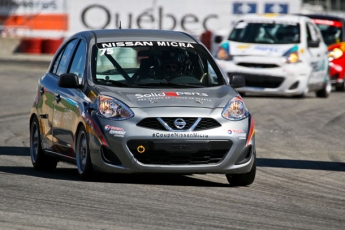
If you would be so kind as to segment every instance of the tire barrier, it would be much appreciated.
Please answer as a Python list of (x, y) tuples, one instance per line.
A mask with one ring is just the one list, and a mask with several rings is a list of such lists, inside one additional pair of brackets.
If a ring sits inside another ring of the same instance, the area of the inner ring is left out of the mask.
[(55, 54), (55, 53), (59, 47), (62, 43), (63, 42), (63, 38), (59, 38), (61, 39), (44, 39), (42, 42), (42, 53), (47, 54)]
[(38, 38), (26, 38), (21, 40), (20, 49), (20, 50), (22, 53), (37, 54), (41, 54), (42, 52), (42, 39)]
[(55, 53), (59, 47), (63, 42), (64, 38), (56, 39), (51, 39), (31, 38), (25, 38), (21, 40), (20, 47), (20, 51), (21, 53), (34, 54), (55, 54)]

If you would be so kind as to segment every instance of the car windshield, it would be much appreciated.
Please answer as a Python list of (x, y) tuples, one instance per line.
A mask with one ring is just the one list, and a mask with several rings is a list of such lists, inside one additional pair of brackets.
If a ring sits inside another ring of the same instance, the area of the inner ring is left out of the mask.
[(145, 42), (132, 41), (134, 42), (113, 42), (99, 43), (94, 47), (93, 54), (93, 81), (97, 84), (118, 87), (181, 87), (187, 88), (210, 87), (226, 84), (219, 69), (211, 56), (203, 46), (194, 43), (149, 41)]
[(271, 21), (264, 22), (246, 21), (239, 21), (234, 27), (228, 39), (228, 40), (233, 41), (249, 43), (272, 44), (292, 44), (300, 42), (300, 27), (298, 23), (286, 23)]
[(320, 30), (325, 43), (328, 45), (331, 45), (342, 41), (342, 24), (340, 21), (326, 20), (317, 19), (313, 19), (314, 22)]

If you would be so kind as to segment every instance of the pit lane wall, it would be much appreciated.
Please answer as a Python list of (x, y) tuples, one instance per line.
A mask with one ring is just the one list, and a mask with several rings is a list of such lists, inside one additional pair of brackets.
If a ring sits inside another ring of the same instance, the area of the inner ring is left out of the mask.
[(128, 28), (159, 29), (184, 31), (198, 37), (206, 30), (215, 31), (228, 30), (236, 18), (242, 14), (269, 13), (299, 13), (301, 8), (301, 0), (125, 0), (18, 0), (0, 0), (0, 31), (2, 36), (49, 39), (58, 39), (67, 37), (79, 31), (93, 29), (108, 29), (119, 28), (121, 21), (121, 28)]

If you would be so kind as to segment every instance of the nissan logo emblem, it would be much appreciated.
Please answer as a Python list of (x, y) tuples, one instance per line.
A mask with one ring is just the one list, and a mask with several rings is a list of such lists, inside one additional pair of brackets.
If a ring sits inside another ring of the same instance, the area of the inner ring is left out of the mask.
[(186, 122), (181, 118), (177, 118), (174, 122), (175, 127), (178, 129), (182, 129), (186, 126)]

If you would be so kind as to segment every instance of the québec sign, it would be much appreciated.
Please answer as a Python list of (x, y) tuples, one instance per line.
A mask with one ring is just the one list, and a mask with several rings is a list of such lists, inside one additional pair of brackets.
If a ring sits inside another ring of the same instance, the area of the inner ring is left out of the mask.
[[(120, 27), (120, 21), (122, 21), (121, 27), (128, 28), (143, 28), (150, 29), (154, 28), (168, 30), (173, 30), (180, 26), (184, 31), (193, 32), (188, 25), (196, 24), (200, 24), (204, 30), (208, 29), (207, 26), (208, 21), (213, 20), (218, 20), (219, 15), (215, 14), (210, 14), (203, 17), (199, 15), (191, 13), (188, 13), (179, 17), (171, 12), (164, 12), (164, 7), (160, 6), (158, 8), (158, 13), (156, 14), (150, 10), (146, 10), (137, 14), (132, 13), (128, 13), (128, 15), (123, 15), (119, 12), (111, 13), (109, 8), (103, 5), (95, 4), (87, 6), (82, 12), (81, 19), (83, 24), (86, 28), (91, 29), (103, 29), (108, 28), (112, 23), (110, 22), (114, 21), (116, 28)], [(96, 11), (101, 11), (105, 17), (105, 20), (95, 24), (93, 21), (93, 17), (89, 15)]]
[(301, 5), (301, 0), (204, 0), (175, 0), (171, 1), (163, 0), (126, 0), (128, 1), (114, 0), (110, 1), (104, 0), (98, 0), (95, 4), (95, 0), (85, 0), (81, 1), (71, 0), (68, 3), (70, 11), (70, 30), (77, 31), (89, 29), (112, 29), (120, 27), (120, 21), (122, 28), (136, 28), (151, 29), (178, 30), (187, 32), (195, 35), (199, 35), (206, 30), (211, 30), (228, 29), (238, 15), (248, 13), (299, 13)]
[[(28, 25), (45, 24), (44, 28), (38, 29), (29, 27), (31, 36), (53, 37), (51, 36), (64, 37), (69, 36), (80, 31), (94, 29), (113, 29), (121, 27), (125, 29), (134, 28), (172, 30), (184, 31), (197, 36), (207, 30), (213, 31), (220, 30), (229, 30), (236, 18), (242, 14), (259, 13), (299, 13), (301, 6), (301, 0), (125, 0), (54, 0), (0, 0), (0, 18), (13, 17), (11, 26), (16, 28), (18, 35), (28, 34), (27, 29), (17, 19), (21, 17), (29, 21)], [(58, 26), (53, 23), (46, 23), (39, 21), (42, 16), (45, 18), (54, 18), (53, 22), (58, 22), (62, 25)]]

